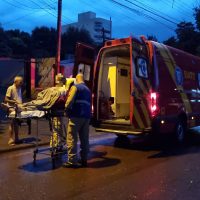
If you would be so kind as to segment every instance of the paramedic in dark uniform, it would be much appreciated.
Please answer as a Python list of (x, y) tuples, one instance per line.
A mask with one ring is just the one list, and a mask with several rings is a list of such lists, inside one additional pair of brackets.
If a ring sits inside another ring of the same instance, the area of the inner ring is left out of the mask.
[[(67, 114), (69, 118), (69, 121), (67, 131), (67, 144), (68, 156), (68, 160), (67, 162), (63, 164), (63, 166), (68, 168), (85, 167), (87, 166), (87, 158), (89, 150), (89, 126), (91, 111), (91, 93), (89, 89), (85, 84), (84, 81), (83, 74), (78, 74), (76, 77), (76, 84), (71, 87), (65, 106)], [(78, 157), (77, 146), (78, 135), (79, 136), (80, 142), (80, 150), (81, 148), (80, 155), (81, 159), (79, 163)]]

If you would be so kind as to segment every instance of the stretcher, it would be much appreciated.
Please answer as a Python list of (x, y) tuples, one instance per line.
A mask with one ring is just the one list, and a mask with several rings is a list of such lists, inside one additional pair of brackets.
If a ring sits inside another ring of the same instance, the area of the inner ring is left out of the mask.
[[(52, 169), (56, 168), (55, 167), (55, 162), (57, 158), (58, 158), (65, 153), (66, 153), (66, 150), (64, 150), (63, 146), (58, 145), (58, 143), (60, 135), (58, 134), (57, 133), (55, 137), (55, 127), (56, 123), (59, 124), (60, 119), (65, 116), (64, 115), (64, 109), (54, 109), (56, 108), (50, 109), (52, 108), (45, 110), (33, 110), (19, 111), (19, 109), (17, 105), (13, 106), (9, 106), (5, 103), (1, 103), (1, 107), (3, 107), (6, 112), (7, 118), (12, 120), (12, 119), (20, 121), (27, 121), (36, 120), (36, 130), (35, 147), (33, 153), (33, 164), (36, 165), (36, 162), (37, 154), (42, 154), (47, 155), (51, 157), (52, 165)], [(39, 121), (40, 119), (44, 119), (48, 120), (49, 127), (51, 134), (49, 135), (50, 137), (50, 147), (46, 148), (39, 148)], [(67, 129), (62, 126), (62, 130), (59, 130), (66, 134), (66, 130)], [(56, 118), (59, 121), (55, 122)]]
[(33, 152), (33, 164), (36, 165), (36, 160), (37, 154), (42, 154), (47, 155), (51, 157), (52, 165), (52, 169), (55, 169), (56, 163), (56, 159), (62, 159), (62, 155), (66, 153), (66, 149), (64, 148), (64, 144), (59, 144), (59, 142), (58, 142), (61, 138), (61, 134), (60, 136), (58, 131), (56, 135), (55, 134), (55, 128), (56, 124), (59, 124), (58, 127), (59, 125), (61, 129), (60, 131), (66, 135), (66, 129), (64, 126), (64, 124), (60, 124), (60, 117), (61, 118), (65, 117), (64, 116), (64, 110), (53, 110), (49, 109), (51, 110), (46, 110), (45, 113), (43, 117), (48, 120), (49, 124), (49, 128), (51, 133), (50, 136), (50, 146), (47, 148), (39, 148), (39, 120), (37, 120), (37, 126), (36, 124), (37, 129), (36, 134), (36, 143), (35, 148)]

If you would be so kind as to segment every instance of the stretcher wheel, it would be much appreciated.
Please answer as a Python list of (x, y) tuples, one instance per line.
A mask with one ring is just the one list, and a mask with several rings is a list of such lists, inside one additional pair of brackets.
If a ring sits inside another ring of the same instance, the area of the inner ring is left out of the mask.
[(36, 156), (38, 152), (38, 149), (36, 149), (35, 151), (34, 149), (33, 156), (33, 164), (36, 165)]
[(52, 169), (55, 169), (55, 158), (56, 154), (55, 153), (55, 149), (52, 149), (51, 155), (52, 165)]
[(175, 132), (175, 138), (176, 142), (180, 144), (184, 143), (186, 136), (186, 122), (185, 124), (183, 120), (178, 120), (176, 125)]

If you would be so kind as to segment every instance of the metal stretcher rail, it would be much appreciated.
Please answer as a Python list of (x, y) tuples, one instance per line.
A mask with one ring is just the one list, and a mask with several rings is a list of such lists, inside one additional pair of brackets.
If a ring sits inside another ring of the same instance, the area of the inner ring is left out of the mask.
[[(28, 117), (23, 117), (22, 112), (19, 112), (18, 107), (17, 105), (11, 106), (6, 105), (8, 104), (2, 103), (1, 102), (1, 106), (6, 112), (6, 114), (7, 118), (12, 119), (25, 120), (29, 120), (29, 129), (31, 132), (31, 120), (36, 120), (36, 129), (35, 148), (33, 152), (33, 164), (36, 165), (36, 162), (37, 154), (41, 154), (48, 155), (51, 157), (52, 165), (52, 169), (56, 168), (55, 167), (55, 164), (56, 158), (60, 158), (58, 157), (66, 152), (67, 151), (62, 149), (52, 142), (52, 146), (48, 148), (39, 148), (39, 140), (40, 142), (39, 135), (39, 120), (43, 118), (44, 119), (48, 120), (50, 132), (51, 132), (50, 137), (53, 138), (53, 118), (54, 118), (64, 117), (64, 109), (60, 110), (54, 109), (38, 110), (42, 112), (44, 112), (43, 113), (37, 116), (33, 115), (32, 118), (29, 114)], [(15, 113), (12, 115), (9, 114), (13, 112)], [(59, 137), (58, 135), (57, 133), (57, 137)], [(59, 139), (57, 138), (56, 138), (57, 140)]]
[[(35, 148), (33, 152), (33, 164), (36, 165), (36, 160), (37, 154), (41, 154), (50, 156), (51, 157), (52, 165), (52, 169), (55, 169), (56, 163), (56, 159), (58, 158), (62, 158), (62, 156), (65, 152), (66, 154), (66, 150), (62, 149), (64, 148), (59, 146), (58, 145), (53, 142), (52, 141), (52, 146), (48, 148), (38, 148), (39, 146), (39, 122), (37, 119), (36, 126), (37, 127), (36, 134), (36, 143)], [(45, 116), (44, 116), (49, 122), (49, 128), (51, 132), (51, 140), (53, 140), (53, 118), (56, 117), (64, 117), (64, 110), (51, 110), (51, 109), (45, 111)], [(57, 133), (57, 137), (56, 139), (58, 142), (58, 138), (59, 136)], [(64, 131), (63, 129), (62, 131)]]

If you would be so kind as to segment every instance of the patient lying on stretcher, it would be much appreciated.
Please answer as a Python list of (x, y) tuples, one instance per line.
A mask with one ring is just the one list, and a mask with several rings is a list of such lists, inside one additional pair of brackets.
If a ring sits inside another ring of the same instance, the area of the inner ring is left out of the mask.
[(16, 109), (12, 111), (9, 115), (9, 117), (13, 117), (16, 116), (16, 113), (17, 111), (17, 117), (21, 118), (20, 117), (26, 118), (27, 117), (40, 117), (44, 116), (45, 112), (43, 112), (52, 108), (57, 109), (63, 109), (64, 111), (64, 107), (66, 99), (67, 91), (65, 88), (61, 87), (52, 87), (39, 92), (36, 99), (26, 103), (18, 104), (16, 105)]
[(38, 93), (37, 97), (36, 99), (29, 102), (25, 103), (19, 105), (19, 109), (22, 111), (33, 110), (39, 109), (37, 110), (47, 110), (51, 108), (56, 102), (59, 98), (60, 99), (64, 101), (66, 100), (66, 98), (67, 90), (63, 87), (50, 87), (52, 88), (48, 88)]
[[(20, 118), (31, 118), (35, 117), (39, 118), (44, 116), (45, 115), (45, 111), (50, 109), (51, 110), (51, 114), (50, 119), (52, 126), (52, 134), (50, 138), (50, 147), (53, 148), (57, 148), (61, 149), (64, 147), (66, 140), (66, 122), (64, 122), (68, 119), (63, 118), (64, 111), (66, 99), (70, 88), (74, 82), (74, 79), (67, 79), (67, 83), (64, 88), (65, 81), (61, 79), (60, 80), (58, 76), (56, 79), (56, 86), (54, 87), (48, 88), (44, 90), (39, 93), (38, 94), (36, 99), (26, 103), (20, 104), (17, 109), (17, 117)], [(13, 116), (11, 115), (16, 116), (14, 111), (14, 114), (10, 113), (10, 117)], [(58, 111), (61, 111), (61, 115), (59, 115)], [(53, 115), (55, 111), (56, 115)]]
[[(39, 92), (36, 99), (25, 103), (19, 104), (17, 105), (16, 109), (18, 117), (41, 117), (45, 115), (45, 112), (43, 112), (51, 109), (52, 110), (63, 110), (64, 112), (64, 108), (67, 96), (68, 91), (71, 84), (73, 84), (73, 79), (67, 79), (67, 83), (68, 82), (66, 85), (68, 87), (63, 86), (63, 81), (66, 80), (65, 78), (62, 82), (59, 81), (56, 85), (55, 87), (51, 87), (43, 90), (44, 91)], [(11, 117), (15, 115), (15, 112), (11, 112), (9, 116)]]

